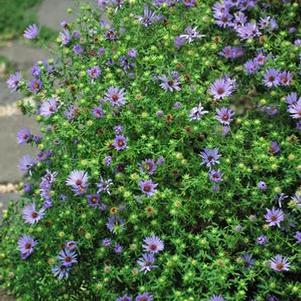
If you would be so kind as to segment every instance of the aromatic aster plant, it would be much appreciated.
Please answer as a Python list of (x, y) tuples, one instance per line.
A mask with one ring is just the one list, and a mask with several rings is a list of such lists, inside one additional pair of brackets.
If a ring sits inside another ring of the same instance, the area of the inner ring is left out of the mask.
[[(19, 145), (30, 144), (39, 150), (37, 157), (23, 156), (19, 165), (24, 175), (23, 195), (18, 202), (10, 205), (1, 227), (0, 277), (2, 287), (22, 300), (99, 300), (136, 301), (169, 300), (184, 301), (297, 300), (301, 298), (300, 277), (300, 228), (301, 194), (300, 190), (301, 150), (300, 146), (301, 114), (301, 8), (297, 1), (245, 0), (198, 1), (194, 0), (114, 1), (98, 1), (99, 10), (83, 5), (77, 19), (70, 23), (63, 22), (53, 60), (37, 63), (31, 70), (31, 79), (25, 80), (25, 73), (18, 72), (10, 76), (7, 82), (12, 91), (20, 90), (35, 101), (20, 103), (21, 111), (30, 116), (35, 115), (40, 125), (41, 136), (22, 128), (17, 135)], [(36, 24), (25, 29), (25, 39), (39, 39), (39, 29)]]

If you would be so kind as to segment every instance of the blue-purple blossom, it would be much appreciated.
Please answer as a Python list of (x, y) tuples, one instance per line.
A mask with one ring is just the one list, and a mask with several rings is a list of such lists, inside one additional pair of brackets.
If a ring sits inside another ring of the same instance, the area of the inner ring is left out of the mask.
[(157, 22), (161, 20), (162, 17), (157, 15), (156, 13), (149, 9), (149, 8), (146, 4), (144, 7), (144, 11), (142, 16), (138, 16), (138, 20), (143, 26), (148, 27)]
[(55, 274), (53, 275), (59, 279), (59, 280), (66, 279), (69, 277), (69, 274), (71, 270), (71, 268), (61, 264), (61, 265), (56, 266), (51, 269), (53, 274)]
[(120, 107), (124, 105), (125, 105), (126, 101), (125, 98), (125, 94), (124, 89), (120, 89), (116, 87), (110, 87), (106, 93), (105, 96), (105, 100), (109, 101), (112, 106), (115, 107)]
[(18, 246), (20, 253), (21, 259), (25, 260), (26, 259), (32, 254), (37, 243), (37, 241), (31, 236), (27, 235), (23, 235), (19, 238), (18, 242)]
[(34, 159), (29, 156), (31, 155), (25, 155), (20, 159), (19, 164), (19, 168), (21, 172), (25, 173), (31, 170), (32, 168), (35, 164), (36, 163)]
[(295, 238), (297, 243), (300, 244), (301, 244), (301, 231), (297, 231), (294, 236), (294, 238)]
[(143, 254), (142, 257), (137, 260), (137, 263), (140, 267), (140, 271), (146, 273), (157, 267), (157, 266), (154, 265), (155, 259), (154, 255), (150, 253), (145, 253), (147, 254)]
[(119, 297), (115, 300), (118, 301), (132, 301), (132, 297), (131, 297), (127, 295), (124, 295)]
[(28, 143), (31, 139), (32, 136), (30, 130), (28, 128), (24, 128), (20, 130), (17, 134), (17, 140), (18, 144), (22, 145)]
[(207, 301), (225, 301), (225, 299), (220, 295), (214, 295)]
[(265, 220), (270, 227), (276, 226), (280, 227), (280, 223), (283, 221), (285, 216), (283, 211), (280, 209), (274, 208), (274, 207), (271, 209), (266, 209), (266, 213), (264, 216)]
[(107, 222), (106, 225), (110, 232), (115, 233), (117, 229), (124, 229), (125, 225), (125, 220), (120, 217), (116, 215), (112, 215), (114, 216), (109, 217)]
[(93, 79), (93, 80), (97, 78), (101, 75), (101, 71), (100, 67), (96, 66), (93, 67), (88, 69), (87, 72), (88, 76), (92, 79)]
[(61, 263), (63, 265), (67, 267), (73, 266), (72, 265), (77, 263), (77, 255), (75, 251), (66, 248), (62, 250), (61, 250), (57, 258)]
[(201, 103), (199, 103), (197, 107), (192, 108), (189, 114), (189, 119), (190, 121), (199, 120), (207, 113), (209, 112), (205, 110), (204, 109)]
[(157, 167), (156, 162), (154, 160), (150, 159), (145, 159), (145, 160), (140, 163), (142, 164), (139, 164), (140, 169), (145, 172), (149, 174), (150, 175), (151, 175), (156, 171)]
[(31, 92), (36, 93), (37, 93), (42, 89), (43, 85), (40, 79), (34, 79), (30, 81), (29, 80), (28, 87), (28, 88)]
[(170, 91), (171, 92), (176, 91), (180, 91), (181, 89), (181, 85), (179, 80), (179, 76), (178, 72), (172, 72), (171, 75), (166, 75), (158, 76), (158, 80), (159, 78), (161, 81), (160, 87), (166, 91)]
[(141, 180), (139, 183), (139, 184), (141, 191), (149, 197), (150, 197), (157, 192), (156, 188), (158, 185), (157, 183), (153, 183), (152, 180)]
[(277, 272), (279, 272), (288, 271), (290, 266), (290, 262), (289, 262), (288, 258), (278, 254), (279, 255), (277, 255), (270, 259), (269, 264), (270, 264), (270, 268)]
[(230, 125), (230, 124), (233, 120), (233, 115), (234, 117), (235, 113), (233, 110), (223, 107), (219, 109), (216, 109), (216, 113), (217, 113), (215, 117), (222, 125)]
[(135, 299), (135, 301), (153, 301), (153, 297), (150, 293), (146, 292), (138, 295), (137, 296)]
[(267, 186), (265, 182), (263, 181), (259, 181), (257, 185), (258, 189), (262, 191), (263, 191), (267, 190)]
[(256, 243), (260, 245), (264, 245), (268, 243), (268, 239), (267, 236), (263, 235), (261, 235), (256, 238)]
[(143, 241), (143, 248), (145, 252), (155, 254), (160, 252), (164, 250), (164, 243), (158, 236), (152, 235), (153, 236), (145, 237), (145, 239)]
[(25, 222), (26, 223), (30, 224), (34, 224), (41, 220), (44, 216), (45, 214), (45, 210), (46, 209), (42, 208), (38, 210), (36, 208), (36, 204), (34, 203), (30, 203), (32, 204), (25, 205), (24, 209), (23, 207), (22, 215)]
[(60, 31), (59, 37), (62, 44), (63, 46), (64, 44), (64, 46), (69, 44), (71, 41), (71, 36), (69, 30), (65, 29), (61, 32)]
[(264, 76), (264, 77), (263, 81), (265, 86), (271, 88), (271, 87), (275, 87), (279, 85), (280, 83), (280, 72), (277, 70), (273, 68), (271, 68), (267, 70)]
[(215, 182), (217, 183), (222, 181), (222, 174), (220, 170), (210, 170), (209, 173), (209, 177), (210, 181)]
[(31, 24), (33, 25), (29, 25), (25, 30), (23, 36), (26, 39), (32, 40), (36, 38), (37, 38), (37, 37), (39, 33), (39, 29), (37, 25), (35, 24)]
[(220, 156), (218, 148), (208, 149), (210, 148), (205, 148), (201, 153), (200, 155), (202, 159), (202, 164), (205, 165), (210, 168), (216, 164), (219, 164), (219, 160)]
[(298, 101), (295, 102), (290, 105), (289, 104), (288, 111), (291, 115), (292, 118), (295, 119), (300, 119), (301, 117), (301, 96), (298, 100)]
[(11, 92), (15, 92), (19, 88), (21, 84), (22, 76), (20, 72), (16, 72), (16, 73), (10, 75), (6, 82), (8, 87), (9, 88)]
[(226, 77), (221, 78), (214, 81), (215, 82), (211, 84), (209, 88), (209, 94), (211, 94), (215, 100), (224, 99), (225, 97), (229, 97), (234, 91), (236, 87), (236, 81), (226, 76)]
[(85, 193), (86, 193), (88, 186), (88, 176), (87, 172), (78, 170), (73, 170), (69, 175), (66, 181), (66, 184), (71, 187), (72, 191), (76, 194), (74, 195), (82, 195)]
[(98, 119), (103, 118), (104, 114), (103, 110), (101, 106), (96, 106), (98, 107), (94, 107), (92, 110), (92, 115), (96, 118)]
[(58, 109), (58, 103), (57, 99), (53, 98), (51, 98), (42, 102), (39, 111), (40, 115), (44, 116), (45, 117), (49, 117), (55, 113)]
[(114, 140), (114, 141), (112, 145), (117, 151), (121, 151), (127, 148), (126, 139), (123, 135), (117, 135)]

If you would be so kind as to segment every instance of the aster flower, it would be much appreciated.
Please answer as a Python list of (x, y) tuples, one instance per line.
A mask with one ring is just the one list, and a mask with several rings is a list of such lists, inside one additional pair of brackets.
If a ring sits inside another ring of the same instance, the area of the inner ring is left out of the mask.
[(77, 247), (77, 243), (75, 241), (71, 240), (72, 241), (67, 241), (66, 244), (66, 248), (71, 251), (75, 250)]
[(286, 97), (286, 102), (288, 105), (292, 105), (298, 102), (298, 97), (301, 102), (301, 97), (299, 98), (297, 93), (295, 92), (293, 92), (289, 94)]
[(237, 28), (236, 31), (239, 37), (243, 40), (250, 39), (255, 37), (261, 35), (261, 34), (258, 28), (256, 23), (253, 23), (249, 22)]
[(121, 245), (117, 243), (116, 243), (114, 247), (114, 252), (117, 254), (121, 254), (123, 249)]
[(174, 40), (174, 44), (176, 48), (179, 48), (186, 44), (186, 39), (180, 36), (176, 36)]
[(232, 118), (235, 114), (235, 112), (233, 110), (223, 107), (221, 109), (217, 109), (216, 111), (217, 113), (215, 117), (221, 124), (226, 125), (230, 125), (230, 124), (233, 120), (233, 118)]
[(53, 98), (51, 98), (47, 100), (42, 102), (39, 111), (40, 115), (41, 115), (45, 117), (49, 117), (55, 113), (58, 109), (58, 103), (57, 99)]
[(274, 155), (275, 155), (279, 154), (281, 150), (280, 147), (279, 143), (276, 141), (272, 141), (269, 147), (269, 152)]
[(119, 297), (115, 300), (118, 301), (132, 301), (132, 297), (131, 297), (127, 295), (124, 295)]
[(93, 80), (99, 77), (101, 73), (101, 69), (97, 66), (94, 66), (94, 67), (88, 69), (87, 72), (88, 76)]
[(56, 266), (51, 269), (53, 274), (55, 274), (53, 275), (59, 279), (59, 280), (66, 279), (69, 277), (69, 274), (71, 270), (71, 268), (63, 265), (60, 265)]
[(150, 175), (151, 175), (156, 171), (157, 167), (156, 162), (154, 160), (150, 159), (146, 159), (140, 164), (139, 165), (141, 170), (149, 174)]
[(149, 197), (150, 197), (157, 192), (156, 188), (158, 185), (157, 183), (153, 183), (152, 180), (141, 180), (139, 183), (139, 184), (141, 191)]
[(291, 197), (293, 203), (297, 205), (295, 206), (301, 207), (301, 194), (296, 193), (296, 194)]
[(241, 256), (241, 257), (244, 261), (247, 268), (249, 268), (253, 266), (255, 262), (256, 261), (252, 258), (252, 254), (246, 253)]
[(265, 182), (263, 181), (259, 181), (257, 185), (258, 189), (262, 191), (263, 191), (267, 190), (267, 186)]
[(237, 47), (227, 46), (223, 48), (223, 49), (219, 54), (224, 57), (228, 59), (235, 59), (240, 57), (244, 55), (244, 51), (242, 47)]
[(78, 110), (77, 106), (72, 104), (73, 105), (71, 105), (65, 110), (64, 114), (66, 118), (70, 121), (74, 120), (74, 119), (76, 116), (78, 112)]
[(157, 266), (154, 265), (155, 259), (154, 255), (150, 253), (145, 253), (147, 254), (143, 254), (142, 257), (137, 260), (137, 263), (140, 267), (140, 271), (146, 273), (157, 267)]
[(97, 193), (106, 193), (110, 195), (110, 186), (113, 185), (113, 181), (111, 179), (105, 180), (104, 180), (101, 176), (98, 184), (97, 185), (97, 189), (98, 187)]
[(253, 74), (259, 70), (259, 64), (255, 61), (257, 60), (252, 59), (250, 60), (248, 60), (244, 65), (244, 69), (247, 74)]
[(154, 235), (147, 237), (143, 240), (144, 244), (143, 243), (143, 248), (145, 252), (155, 254), (160, 252), (163, 251), (164, 247), (164, 242), (158, 237)]
[(31, 169), (35, 164), (36, 163), (35, 160), (28, 155), (25, 155), (20, 159), (19, 164), (19, 168), (21, 172), (25, 173), (31, 170)]
[(106, 40), (113, 41), (117, 40), (117, 36), (115, 30), (111, 29), (109, 29), (109, 30), (105, 32), (105, 36)]
[(62, 44), (62, 45), (66, 46), (67, 45), (71, 42), (71, 36), (69, 30), (65, 29), (63, 31), (59, 33), (59, 37)]
[(45, 211), (44, 208), (39, 209), (41, 210), (36, 210), (36, 206), (35, 203), (32, 203), (27, 205), (23, 208), (22, 215), (23, 213), (23, 218), (25, 221), (25, 223), (32, 224), (34, 224), (41, 220), (44, 216), (45, 215)]
[(209, 93), (212, 95), (215, 100), (224, 99), (224, 98), (229, 96), (232, 94), (236, 87), (236, 81), (231, 79), (228, 77), (222, 77), (224, 78), (216, 79), (214, 83), (210, 85), (209, 89)]
[(28, 143), (31, 139), (32, 136), (29, 129), (25, 128), (21, 129), (17, 134), (17, 140), (18, 144), (22, 145)]
[(218, 183), (216, 182), (221, 182), (222, 180), (222, 174), (220, 170), (210, 170), (209, 173), (209, 177), (210, 181), (214, 182)]
[(208, 149), (210, 148), (205, 148), (201, 153), (200, 155), (202, 159), (202, 165), (205, 165), (210, 168), (216, 164), (219, 164), (218, 158), (219, 159), (221, 155), (220, 156), (218, 148)]
[(23, 185), (23, 189), (24, 193), (28, 193), (32, 191), (33, 186), (29, 183), (24, 183)]
[(83, 47), (79, 44), (75, 44), (73, 47), (73, 52), (78, 55), (81, 55), (84, 51)]
[(16, 72), (16, 73), (10, 75), (6, 82), (8, 87), (9, 88), (11, 92), (15, 92), (19, 88), (21, 84), (22, 76), (20, 72)]
[(123, 135), (117, 135), (114, 140), (113, 144), (111, 145), (118, 151), (119, 151), (123, 150), (127, 148), (126, 139)]
[(69, 175), (66, 181), (66, 184), (71, 187), (72, 191), (76, 194), (74, 195), (80, 195), (84, 194), (87, 190), (88, 186), (88, 175), (86, 172), (78, 170), (73, 170)]
[(115, 233), (119, 229), (124, 229), (125, 225), (125, 220), (116, 215), (112, 215), (114, 216), (109, 217), (107, 222), (106, 225), (110, 232)]
[(149, 8), (146, 4), (144, 7), (144, 11), (142, 16), (138, 16), (138, 20), (143, 26), (148, 27), (157, 22), (160, 21), (161, 17), (157, 15), (151, 10)]
[(76, 263), (77, 263), (77, 255), (75, 251), (74, 250), (70, 250), (66, 248), (62, 250), (61, 250), (57, 258), (61, 263), (63, 265), (67, 267), (69, 267)]
[(26, 39), (32, 40), (36, 38), (37, 38), (37, 37), (39, 33), (39, 29), (37, 25), (35, 24), (31, 24), (33, 25), (29, 25), (25, 30), (23, 36)]
[(219, 13), (214, 13), (215, 22), (219, 27), (224, 28), (228, 27), (232, 25), (233, 16), (230, 14), (228, 10), (226, 10), (222, 13), (218, 12)]
[(29, 81), (28, 86), (28, 88), (31, 92), (36, 93), (37, 93), (42, 89), (43, 85), (41, 81), (42, 80), (36, 79), (32, 79), (34, 80)]
[(103, 118), (104, 114), (102, 107), (98, 106), (96, 108), (95, 106), (92, 110), (92, 115), (96, 118), (98, 119)]
[(279, 255), (274, 256), (269, 262), (270, 266), (270, 268), (277, 272), (279, 272), (288, 271), (290, 266), (290, 261), (289, 263), (288, 258), (278, 254)]
[(207, 301), (225, 301), (225, 299), (220, 295), (214, 295)]
[(297, 119), (301, 118), (301, 98), (298, 98), (300, 99), (296, 102), (290, 105), (289, 106), (287, 111), (290, 113), (292, 118)]
[(297, 243), (300, 244), (301, 244), (301, 231), (297, 231), (295, 234), (294, 238), (295, 238)]
[(43, 150), (37, 154), (36, 159), (35, 157), (36, 162), (40, 162), (45, 160), (52, 156), (52, 151), (50, 150)]
[(114, 127), (114, 132), (117, 134), (121, 134), (123, 132), (123, 128), (122, 125), (118, 125)]
[(28, 235), (23, 235), (19, 238), (18, 243), (18, 247), (20, 251), (21, 255), (21, 258), (24, 260), (28, 258), (33, 252), (34, 250), (35, 245), (36, 247), (37, 242), (34, 238)]
[(184, 5), (184, 6), (188, 8), (193, 7), (196, 5), (196, 0), (181, 0), (181, 1)]
[(268, 240), (267, 236), (263, 235), (261, 235), (256, 238), (256, 243), (260, 245), (264, 245), (267, 244)]
[(207, 113), (209, 112), (205, 110), (204, 109), (201, 103), (199, 103), (197, 107), (192, 108), (189, 114), (189, 120), (191, 121), (196, 120), (200, 120), (202, 116), (203, 116)]
[(112, 106), (115, 107), (120, 107), (124, 105), (125, 105), (126, 101), (125, 100), (125, 94), (124, 89), (120, 89), (116, 87), (110, 87), (106, 93), (105, 96), (105, 100), (109, 101)]
[(284, 86), (288, 86), (290, 85), (293, 78), (292, 74), (288, 71), (284, 71), (279, 73), (279, 78), (280, 84)]
[(165, 75), (159, 76), (158, 77), (161, 81), (160, 87), (166, 91), (170, 91), (171, 92), (176, 91), (180, 91), (181, 89), (181, 85), (179, 81), (179, 74), (176, 72), (171, 72), (173, 73), (169, 76)]
[(282, 222), (283, 221), (285, 216), (282, 210), (281, 209), (277, 209), (273, 207), (272, 209), (266, 209), (266, 213), (264, 216), (265, 220), (268, 224), (268, 226), (273, 227), (271, 226), (276, 226), (280, 227), (280, 222)]
[(112, 161), (112, 156), (105, 156), (104, 160), (104, 164), (107, 166), (111, 166), (110, 165)]
[(87, 196), (88, 202), (88, 203), (91, 207), (98, 208), (102, 210), (105, 210), (106, 208), (106, 206), (100, 202), (100, 195), (98, 194), (92, 194)]
[(265, 86), (270, 88), (271, 87), (275, 87), (279, 85), (280, 84), (280, 80), (279, 76), (280, 74), (278, 70), (271, 68), (267, 70), (264, 76), (264, 77), (263, 81)]
[(31, 69), (31, 73), (33, 77), (37, 78), (40, 77), (41, 73), (41, 69), (38, 65), (34, 65)]
[(190, 26), (186, 27), (183, 34), (179, 36), (181, 37), (179, 38), (184, 38), (189, 44), (198, 39), (205, 37), (206, 36), (201, 34), (197, 31), (197, 27), (191, 28), (193, 27)]
[(135, 301), (153, 301), (153, 297), (150, 293), (146, 292), (145, 293), (137, 295), (137, 298), (136, 296)]
[(102, 240), (102, 246), (106, 247), (106, 248), (110, 247), (111, 243), (111, 239), (110, 238), (106, 238)]

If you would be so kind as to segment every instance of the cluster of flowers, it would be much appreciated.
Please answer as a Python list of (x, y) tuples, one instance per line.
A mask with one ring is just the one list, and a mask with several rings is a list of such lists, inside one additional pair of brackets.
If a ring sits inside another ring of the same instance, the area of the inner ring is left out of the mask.
[[(41, 149), (35, 158), (25, 155), (18, 165), (27, 182), (23, 186), (25, 197), (21, 218), (10, 228), (4, 246), (7, 258), (0, 265), (0, 273), (4, 275), (16, 264), (12, 251), (17, 243), (21, 258), (17, 263), (25, 266), (24, 259), (43, 267), (37, 277), (26, 265), (23, 272), (17, 268), (18, 277), (10, 277), (6, 287), (19, 294), (24, 294), (18, 284), (26, 273), (31, 273), (33, 281), (45, 275), (51, 291), (58, 291), (64, 298), (84, 298), (122, 301), (185, 300), (223, 301), (228, 300), (277, 300), (288, 292), (294, 297), (300, 292), (293, 282), (297, 269), (301, 232), (297, 226), (301, 205), (301, 196), (298, 187), (300, 165), (298, 144), (301, 127), (301, 101), (298, 69), (301, 65), (297, 53), (301, 42), (298, 38), (298, 22), (275, 15), (272, 4), (266, 1), (240, 0), (221, 0), (212, 5), (211, 1), (181, 0), (156, 0), (145, 3), (119, 0), (99, 0), (98, 5), (109, 13), (110, 23), (88, 8), (86, 14), (73, 23), (62, 22), (58, 42), (61, 55), (55, 65), (52, 60), (35, 64), (30, 71), (32, 78), (26, 82), (18, 71), (6, 80), (11, 91), (22, 90), (33, 95), (37, 107), (22, 104), (21, 108), (36, 115), (41, 124), (43, 136), (35, 136), (26, 127), (17, 133), (19, 145), (30, 144)], [(279, 39), (287, 37), (290, 53), (279, 48), (278, 29), (288, 25), (287, 33), (281, 32)], [(25, 29), (24, 38), (31, 40), (39, 36), (39, 27), (34, 24)], [(296, 10), (296, 5), (278, 3), (276, 9)], [(36, 299), (51, 299), (39, 285)], [(56, 260), (44, 257), (56, 253)], [(67, 280), (63, 290), (60, 280)], [(200, 165), (206, 167), (206, 172), (202, 173)], [(290, 124), (296, 120), (296, 129)], [(243, 112), (239, 106), (243, 102)]]

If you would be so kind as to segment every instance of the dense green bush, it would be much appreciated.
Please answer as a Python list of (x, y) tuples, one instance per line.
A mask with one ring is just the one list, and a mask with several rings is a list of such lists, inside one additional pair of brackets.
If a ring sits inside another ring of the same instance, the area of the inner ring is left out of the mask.
[[(228, 0), (224, 2), (156, 0), (152, 3), (133, 1), (99, 1), (99, 5), (106, 8), (109, 23), (100, 17), (100, 12), (83, 5), (79, 18), (74, 23), (64, 24), (58, 40), (57, 56), (47, 62), (40, 62), (32, 69), (33, 79), (26, 83), (19, 72), (7, 79), (9, 87), (33, 96), (36, 105), (21, 102), (20, 107), (25, 114), (36, 115), (41, 126), (42, 138), (23, 128), (18, 134), (19, 144), (29, 143), (41, 150), (36, 158), (22, 157), (19, 168), (24, 172), (24, 192), (19, 202), (10, 206), (1, 227), (0, 273), (2, 286), (22, 300), (137, 300), (215, 301), (266, 300), (296, 300), (301, 298), (300, 280), (300, 217), (301, 199), (299, 190), (301, 165), (300, 132), (301, 101), (300, 64), (301, 43), (300, 8), (297, 2)], [(36, 38), (35, 28), (30, 28), (27, 37)]]

